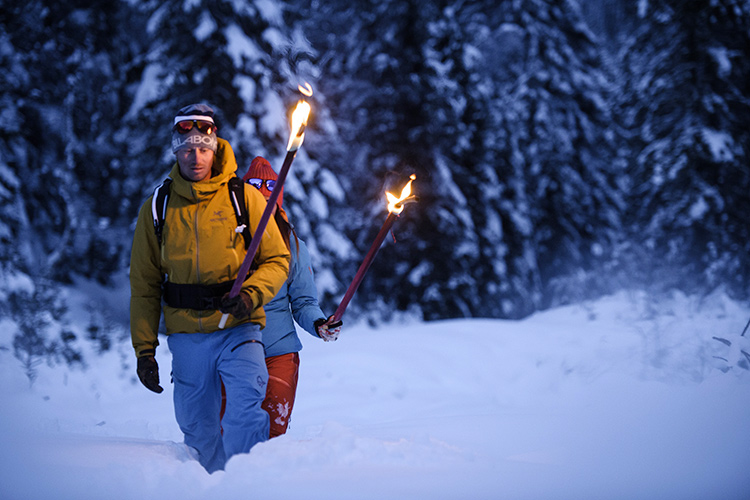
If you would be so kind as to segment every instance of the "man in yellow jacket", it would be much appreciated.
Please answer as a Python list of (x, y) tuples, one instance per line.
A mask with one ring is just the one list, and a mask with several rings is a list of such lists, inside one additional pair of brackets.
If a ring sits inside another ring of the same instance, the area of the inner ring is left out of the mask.
[[(198, 460), (208, 472), (220, 471), (232, 455), (247, 452), (257, 443), (269, 438), (269, 416), (261, 407), (268, 379), (260, 330), (265, 326), (264, 305), (274, 297), (287, 278), (290, 255), (276, 224), (270, 219), (255, 259), (252, 271), (245, 280), (240, 294), (232, 299), (227, 295), (245, 256), (245, 240), (238, 226), (227, 182), (236, 175), (237, 164), (230, 144), (217, 136), (213, 109), (204, 103), (183, 107), (175, 117), (172, 135), (172, 148), (177, 160), (170, 173), (172, 179), (161, 238), (157, 238), (152, 208), (153, 197), (146, 200), (139, 213), (133, 240), (130, 271), (131, 299), (130, 310), (131, 336), (138, 363), (137, 372), (142, 383), (153, 392), (162, 393), (155, 353), (158, 343), (157, 332), (162, 311), (172, 362), (175, 414), (187, 445), (197, 452)], [(256, 189), (244, 189), (244, 197), (251, 233), (257, 226), (267, 202)], [(219, 421), (222, 381), (226, 389), (226, 408), (223, 421)], [(224, 330), (218, 327), (223, 312), (232, 315)]]

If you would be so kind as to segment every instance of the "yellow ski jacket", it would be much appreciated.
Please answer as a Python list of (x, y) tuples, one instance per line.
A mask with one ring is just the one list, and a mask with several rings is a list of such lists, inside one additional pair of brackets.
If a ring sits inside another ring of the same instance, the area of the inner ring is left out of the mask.
[[(148, 198), (140, 209), (132, 244), (130, 268), (131, 299), (130, 304), (130, 319), (132, 343), (138, 357), (145, 350), (155, 349), (158, 344), (157, 332), (162, 311), (167, 334), (176, 333), (210, 333), (217, 330), (222, 314), (219, 310), (197, 310), (171, 307), (162, 303), (162, 283), (165, 277), (172, 283), (209, 285), (234, 280), (245, 256), (245, 243), (242, 234), (235, 231), (237, 223), (227, 184), (237, 169), (234, 153), (228, 142), (219, 138), (213, 168), (219, 172), (204, 182), (191, 182), (183, 178), (176, 162), (169, 175), (173, 180), (165, 218), (161, 247), (155, 234), (151, 207), (152, 197)], [(263, 306), (275, 296), (287, 279), (290, 255), (275, 221), (271, 217), (255, 258), (256, 269), (243, 283), (243, 293), (249, 293), (254, 307), (249, 319), (238, 320), (230, 315), (226, 328), (250, 321), (265, 327), (265, 314)], [(251, 234), (255, 231), (267, 202), (257, 189), (244, 189)]]

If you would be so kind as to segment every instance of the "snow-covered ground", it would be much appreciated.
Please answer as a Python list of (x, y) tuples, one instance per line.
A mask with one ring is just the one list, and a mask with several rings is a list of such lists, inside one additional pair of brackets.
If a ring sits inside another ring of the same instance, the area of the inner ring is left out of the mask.
[[(10, 349), (0, 350), (0, 498), (7, 500), (38, 499), (381, 499), (750, 499), (750, 372), (738, 364), (740, 343), (750, 352), (748, 337), (740, 337), (750, 311), (718, 294), (701, 300), (678, 295), (652, 303), (642, 293), (623, 293), (594, 302), (555, 309), (518, 321), (472, 319), (424, 323), (406, 322), (377, 328), (346, 324), (339, 342), (326, 344), (305, 334), (298, 398), (289, 433), (230, 460), (226, 470), (209, 475), (186, 453), (173, 414), (169, 376), (170, 357), (165, 341), (157, 352), (165, 393), (156, 396), (134, 381), (132, 352), (126, 342), (91, 362), (87, 371), (42, 367), (32, 388)], [(712, 336), (726, 337), (733, 345), (718, 343)]]

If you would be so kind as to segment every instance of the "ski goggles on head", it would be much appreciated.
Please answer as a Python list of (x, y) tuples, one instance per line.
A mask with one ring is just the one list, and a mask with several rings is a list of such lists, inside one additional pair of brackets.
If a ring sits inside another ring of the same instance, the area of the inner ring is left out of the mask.
[(276, 184), (276, 180), (255, 178), (249, 178), (246, 182), (256, 188), (260, 190), (264, 183), (269, 191), (273, 191)]
[(217, 128), (213, 122), (195, 119), (180, 120), (174, 125), (173, 130), (177, 131), (180, 134), (185, 134), (192, 130), (195, 126), (202, 134), (210, 135), (215, 132)]

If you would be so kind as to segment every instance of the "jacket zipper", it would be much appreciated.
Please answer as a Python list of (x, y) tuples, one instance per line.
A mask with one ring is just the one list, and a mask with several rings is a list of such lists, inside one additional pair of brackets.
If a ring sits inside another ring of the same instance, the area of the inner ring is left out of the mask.
[[(198, 223), (199, 211), (201, 202), (200, 199), (196, 205), (194, 220), (194, 230), (196, 246), (196, 253), (195, 257), (196, 271), (197, 282), (201, 284), (200, 265), (199, 261), (200, 257), (199, 238)], [(203, 313), (199, 311), (198, 318), (199, 325), (199, 329), (202, 333), (204, 332), (203, 323)]]

